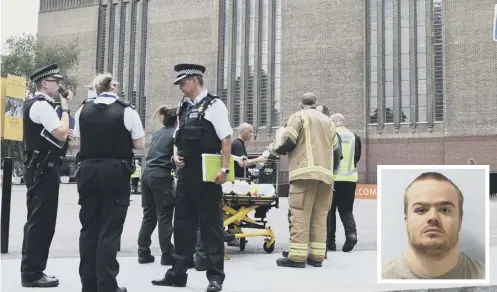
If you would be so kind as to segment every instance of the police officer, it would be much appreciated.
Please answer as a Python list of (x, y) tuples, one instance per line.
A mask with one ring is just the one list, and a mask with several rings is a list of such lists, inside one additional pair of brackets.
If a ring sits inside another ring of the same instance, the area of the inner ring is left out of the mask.
[[(203, 75), (205, 67), (192, 64), (180, 64), (173, 67), (178, 76), (174, 83), (179, 86), (185, 95), (193, 99), (193, 107), (179, 107), (188, 110), (179, 112), (179, 125), (175, 137), (176, 150), (174, 156), (175, 165), (179, 169), (176, 196), (176, 204), (174, 217), (175, 262), (162, 279), (152, 281), (153, 285), (185, 287), (187, 282), (187, 270), (191, 265), (196, 238), (197, 223), (200, 225), (200, 233), (204, 251), (207, 257), (207, 277), (209, 281), (207, 291), (212, 292), (221, 291), (225, 276), (224, 271), (224, 235), (222, 217), (222, 193), (221, 184), (226, 182), (226, 177), (229, 172), (229, 163), (231, 152), (231, 136), (233, 132), (229, 122), (227, 108), (219, 98), (210, 94), (203, 86)], [(202, 164), (201, 153), (219, 153), (222, 151), (222, 165), (217, 174), (214, 182), (204, 182), (202, 178)]]
[(171, 174), (174, 168), (173, 162), (171, 159), (173, 155), (174, 141), (173, 135), (177, 121), (176, 110), (161, 106), (156, 111), (154, 116), (159, 118), (164, 127), (154, 133), (151, 142), (146, 159), (146, 166), (142, 176), (142, 195), (143, 217), (138, 239), (138, 263), (149, 263), (154, 261), (155, 259), (150, 250), (151, 237), (158, 222), (158, 228), (159, 242), (162, 253), (161, 260), (161, 265), (172, 265), (173, 259), (174, 247), (171, 242), (171, 238), (173, 231), (173, 227), (172, 223), (175, 203), (175, 198), (173, 188), (173, 178)]
[(69, 112), (68, 105), (72, 97), (72, 93), (61, 99), (62, 114), (60, 120), (55, 110), (55, 100), (60, 98), (59, 90), (60, 84), (63, 79), (56, 64), (52, 64), (37, 71), (30, 76), (30, 80), (36, 84), (37, 90), (31, 99), (25, 103), (23, 111), (23, 142), (25, 149), (25, 164), (24, 177), (27, 189), (27, 221), (24, 227), (24, 234), (22, 247), (21, 282), (23, 287), (55, 287), (59, 285), (58, 279), (44, 273), (46, 267), (50, 246), (54, 235), (57, 215), (60, 180), (59, 170), (63, 145), (73, 135), (69, 133)]
[(119, 272), (119, 265), (116, 258), (125, 219), (130, 202), (130, 177), (133, 172), (133, 150), (144, 151), (145, 146), (144, 131), (139, 115), (128, 103), (120, 99), (117, 94), (117, 83), (110, 74), (101, 74), (94, 79), (93, 84), (99, 97), (86, 99), (75, 115), (75, 124), (74, 135), (81, 146), (78, 155), (79, 168), (78, 181), (79, 203), (81, 207), (79, 218), (82, 226), (79, 239), (80, 261), (79, 271), (81, 279), (83, 292), (97, 291), (102, 292), (128, 291), (124, 288), (118, 288), (116, 278)]
[(353, 133), (345, 127), (345, 119), (342, 114), (336, 113), (329, 118), (336, 125), (337, 133), (339, 133), (342, 140), (342, 159), (338, 173), (334, 176), (335, 183), (334, 187), (335, 191), (332, 201), (331, 208), (328, 214), (327, 231), (327, 249), (331, 251), (336, 251), (335, 232), (336, 234), (336, 214), (337, 208), (344, 227), (346, 239), (345, 243), (342, 247), (342, 252), (350, 252), (357, 243), (357, 233), (356, 226), (353, 214), (353, 206), (355, 198), (355, 192), (358, 179), (357, 164), (361, 157), (361, 141), (359, 136)]

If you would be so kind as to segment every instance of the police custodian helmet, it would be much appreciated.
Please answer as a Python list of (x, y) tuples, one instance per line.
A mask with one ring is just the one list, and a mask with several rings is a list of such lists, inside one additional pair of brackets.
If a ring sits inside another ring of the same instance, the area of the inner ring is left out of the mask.
[(174, 71), (176, 71), (177, 75), (177, 77), (174, 82), (174, 85), (178, 85), (182, 79), (183, 79), (190, 76), (195, 76), (195, 75), (203, 77), (203, 73), (207, 70), (204, 66), (195, 64), (179, 64), (175, 66), (174, 67)]
[(36, 82), (44, 78), (49, 77), (53, 77), (59, 79), (63, 79), (63, 75), (60, 75), (59, 69), (57, 64), (52, 64), (38, 70), (32, 74), (29, 77), (32, 82)]

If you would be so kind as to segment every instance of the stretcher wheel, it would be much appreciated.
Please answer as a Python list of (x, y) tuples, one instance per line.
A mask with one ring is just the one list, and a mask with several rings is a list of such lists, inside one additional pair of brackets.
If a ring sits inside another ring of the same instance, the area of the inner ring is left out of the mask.
[(239, 245), (239, 247), (240, 251), (244, 251), (246, 246), (247, 240), (244, 238), (240, 238)]
[(273, 242), (270, 246), (266, 245), (268, 244), (268, 241), (265, 241), (263, 245), (263, 248), (266, 253), (272, 253), (275, 249), (275, 242)]

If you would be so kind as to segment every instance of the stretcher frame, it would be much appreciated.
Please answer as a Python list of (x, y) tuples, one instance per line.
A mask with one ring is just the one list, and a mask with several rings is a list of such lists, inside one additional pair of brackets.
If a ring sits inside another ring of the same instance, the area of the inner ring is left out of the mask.
[[(223, 225), (226, 229), (230, 224), (234, 224), (233, 233), (228, 233), (225, 237), (225, 242), (231, 241), (235, 239), (239, 239), (239, 247), (240, 251), (244, 251), (247, 242), (246, 238), (253, 237), (265, 237), (263, 245), (263, 248), (266, 253), (272, 253), (275, 249), (275, 234), (266, 220), (266, 214), (272, 208), (279, 208), (279, 198), (277, 189), (279, 184), (279, 159), (267, 159), (268, 162), (273, 162), (276, 167), (272, 172), (276, 172), (275, 189), (275, 194), (271, 196), (264, 196), (256, 197), (249, 194), (245, 195), (239, 195), (234, 193), (224, 194), (223, 219)], [(245, 168), (244, 180), (251, 182), (257, 183), (258, 179), (247, 178), (247, 168)], [(253, 211), (257, 211), (254, 220), (247, 215)], [(256, 216), (258, 209), (262, 211), (263, 217)], [(244, 229), (258, 229), (258, 231), (245, 232)], [(227, 248), (225, 249), (225, 255), (228, 260)], [(259, 208), (264, 208), (267, 210), (262, 210)]]

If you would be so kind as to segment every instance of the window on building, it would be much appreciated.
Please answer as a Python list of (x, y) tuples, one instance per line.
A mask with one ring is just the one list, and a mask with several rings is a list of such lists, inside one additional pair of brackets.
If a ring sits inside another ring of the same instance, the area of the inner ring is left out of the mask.
[(98, 25), (98, 39), (97, 50), (96, 69), (97, 73), (103, 73), (105, 69), (106, 46), (107, 26), (107, 11), (108, 13), (107, 5), (102, 5), (99, 10)]
[[(368, 0), (368, 49), (367, 47), (369, 72), (368, 81), (368, 89), (369, 123), (392, 123), (415, 122), (424, 123), (429, 119), (433, 121), (443, 121), (443, 52), (442, 48), (443, 14), (443, 0)], [(433, 88), (427, 88), (430, 80)], [(427, 7), (432, 2), (432, 7)]]
[[(146, 62), (146, 44), (148, 24), (148, 0), (136, 0), (136, 1), (113, 3), (109, 10), (107, 5), (101, 5), (100, 8), (98, 37), (99, 43), (97, 50), (97, 64), (96, 69), (97, 73), (106, 72), (110, 72), (117, 78), (120, 85), (120, 97), (127, 100), (135, 105), (143, 123), (145, 126), (146, 110), (146, 90), (145, 86)], [(107, 18), (110, 19), (107, 26)]]
[(223, 101), (227, 104), (230, 115), (232, 126), (235, 127), (244, 122), (250, 123), (257, 127), (279, 126), (281, 109), (280, 100), (280, 60), (281, 46), (280, 42), (281, 36), (281, 0), (272, 1), (268, 0), (220, 0), (220, 31), (218, 87), (218, 93)]

